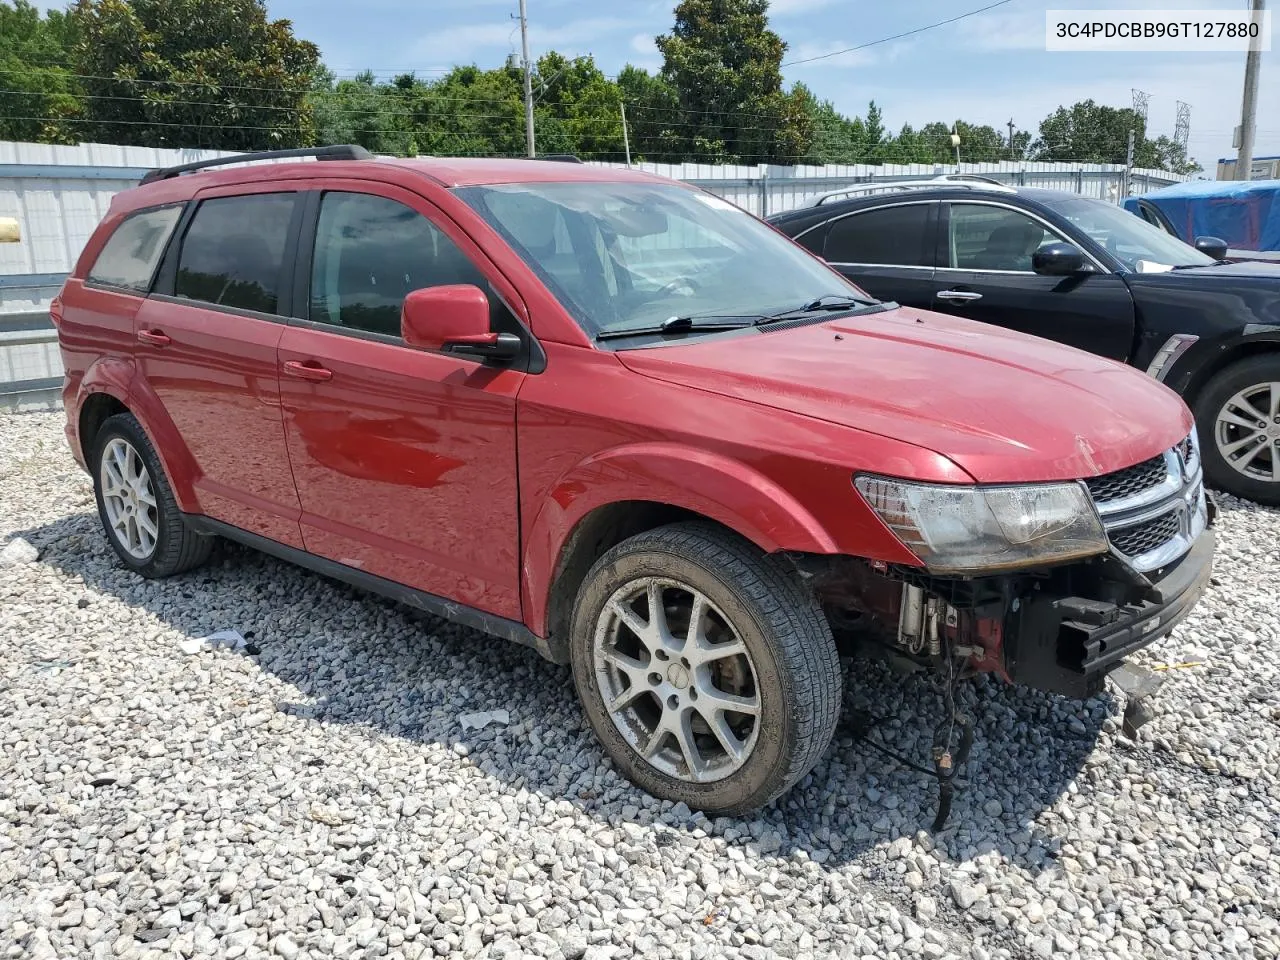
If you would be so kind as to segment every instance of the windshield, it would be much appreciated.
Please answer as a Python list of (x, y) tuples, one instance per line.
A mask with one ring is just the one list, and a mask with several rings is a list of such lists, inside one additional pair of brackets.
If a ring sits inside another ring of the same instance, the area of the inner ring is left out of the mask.
[(871, 299), (838, 274), (768, 226), (723, 199), (674, 184), (650, 183), (580, 182), (509, 184), (463, 188), (455, 191), (505, 237), (588, 333), (652, 327), (674, 317), (746, 317), (794, 308), (824, 295)]
[(1179, 266), (1213, 265), (1214, 260), (1161, 229), (1118, 206), (1094, 199), (1074, 198), (1052, 203), (1050, 206), (1134, 272), (1153, 272)]

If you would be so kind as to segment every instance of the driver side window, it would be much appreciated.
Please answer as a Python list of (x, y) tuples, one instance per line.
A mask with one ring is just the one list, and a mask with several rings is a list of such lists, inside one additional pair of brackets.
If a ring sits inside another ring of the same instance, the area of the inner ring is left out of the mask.
[(322, 199), (312, 262), (310, 320), (353, 330), (396, 337), (400, 336), (400, 311), (405, 296), (414, 289), (453, 284), (473, 284), (487, 291), (488, 284), (480, 271), (447, 235), (415, 210), (388, 198), (366, 194), (329, 191)]
[(1058, 241), (1062, 238), (1025, 214), (1009, 208), (983, 204), (952, 203), (950, 208), (949, 229), (949, 266), (957, 269), (1032, 272), (1032, 254), (1044, 244)]

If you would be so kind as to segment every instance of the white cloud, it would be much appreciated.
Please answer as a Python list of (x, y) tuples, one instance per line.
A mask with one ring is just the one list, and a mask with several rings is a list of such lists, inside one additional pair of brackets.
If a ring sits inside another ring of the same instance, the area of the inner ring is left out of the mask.
[(632, 51), (642, 54), (649, 55), (653, 55), (658, 51), (655, 42), (655, 35), (647, 32), (641, 32), (633, 35), (630, 41), (630, 47)]
[[(464, 63), (485, 54), (491, 57), (494, 50), (517, 52), (520, 46), (519, 23), (513, 20), (509, 23), (464, 24), (433, 31), (416, 42), (411, 49), (411, 56), (452, 63)], [(568, 52), (564, 48), (592, 43), (610, 35), (641, 26), (641, 22), (631, 19), (611, 17), (578, 19), (558, 26), (546, 27), (534, 22), (530, 24), (529, 39), (532, 57), (552, 49)]]
[(808, 70), (826, 68), (856, 69), (893, 63), (914, 52), (915, 44), (912, 40), (895, 41), (848, 52), (840, 52), (858, 44), (842, 40), (827, 41), (805, 41), (789, 46), (782, 63), (791, 70)]
[(769, 14), (771, 18), (784, 18), (803, 13), (810, 13), (831, 6), (836, 0), (771, 0), (769, 7)]

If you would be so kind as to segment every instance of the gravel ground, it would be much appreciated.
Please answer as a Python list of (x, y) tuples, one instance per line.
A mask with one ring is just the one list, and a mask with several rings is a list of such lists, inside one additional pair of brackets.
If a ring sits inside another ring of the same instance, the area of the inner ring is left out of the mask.
[[(89, 483), (66, 452), (59, 414), (0, 415), (0, 545), (22, 536), (41, 554), (0, 568), (0, 957), (256, 957), (751, 957), (1280, 957), (1280, 513), (1229, 500), (1222, 511), (1216, 584), (1186, 624), (1146, 655), (1148, 663), (1200, 664), (1171, 671), (1154, 719), (1133, 744), (1117, 732), (1121, 704), (1109, 694), (1079, 705), (990, 683), (973, 692), (980, 718), (972, 787), (958, 798), (950, 827), (934, 838), (924, 832), (934, 805), (930, 785), (841, 731), (825, 759), (794, 792), (753, 819), (710, 819), (642, 795), (612, 771), (582, 720), (567, 670), (544, 663), (532, 652), (427, 618), (237, 547), (223, 546), (206, 569), (162, 583), (145, 582), (121, 570), (99, 530)], [(920, 683), (855, 662), (850, 700), (886, 720), (880, 734), (922, 757), (935, 708)], [(184, 652), (182, 644), (224, 628), (242, 631), (247, 648)], [(464, 732), (460, 715), (505, 708), (509, 721)]]

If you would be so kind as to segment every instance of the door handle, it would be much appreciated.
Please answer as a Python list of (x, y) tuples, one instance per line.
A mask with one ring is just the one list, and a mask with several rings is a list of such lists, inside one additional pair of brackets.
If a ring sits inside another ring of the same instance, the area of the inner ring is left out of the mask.
[(284, 362), (283, 367), (286, 374), (309, 381), (320, 382), (331, 380), (333, 376), (332, 371), (321, 366), (316, 361), (299, 361), (291, 360)]
[(157, 330), (141, 329), (137, 331), (136, 337), (139, 342), (159, 347), (167, 346), (172, 342), (170, 337)]
[(945, 290), (937, 293), (936, 297), (941, 300), (944, 300), (955, 303), (965, 303), (980, 300), (983, 295), (979, 293), (971, 291), (955, 290)]

